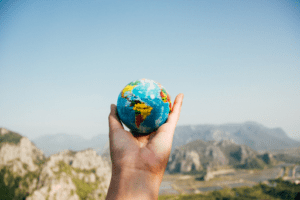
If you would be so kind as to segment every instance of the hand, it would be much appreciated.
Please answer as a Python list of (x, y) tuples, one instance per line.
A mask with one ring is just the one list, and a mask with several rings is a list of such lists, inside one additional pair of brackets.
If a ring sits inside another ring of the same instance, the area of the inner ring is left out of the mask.
[(125, 130), (116, 113), (116, 105), (112, 104), (111, 107), (111, 112), (109, 116), (109, 132), (110, 148), (112, 164), (112, 178), (106, 199), (157, 199), (160, 184), (165, 171), (171, 150), (174, 132), (179, 118), (184, 94), (179, 94), (175, 99), (172, 110), (165, 124), (159, 127), (157, 131), (145, 136), (133, 136), (130, 132)]

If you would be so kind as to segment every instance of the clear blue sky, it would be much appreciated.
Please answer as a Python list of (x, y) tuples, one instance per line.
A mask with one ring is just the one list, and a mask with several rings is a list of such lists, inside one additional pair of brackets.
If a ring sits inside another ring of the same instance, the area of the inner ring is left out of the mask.
[(179, 125), (206, 124), (241, 123), (247, 121), (255, 121), (269, 127), (281, 127), (289, 136), (300, 139), (300, 6), (299, 0), (290, 1), (286, 0), (216, 1), (170, 1), (112, 1), (92, 0), (52, 1), (40, 0), (6, 1), (1, 0), (0, 5), (0, 127), (8, 128), (32, 139), (47, 134), (63, 133), (80, 135), (86, 138), (102, 133), (108, 134), (108, 117), (111, 103), (115, 103), (122, 88), (131, 81), (143, 78), (152, 79), (161, 83), (171, 95), (172, 101), (179, 92), (185, 94)]

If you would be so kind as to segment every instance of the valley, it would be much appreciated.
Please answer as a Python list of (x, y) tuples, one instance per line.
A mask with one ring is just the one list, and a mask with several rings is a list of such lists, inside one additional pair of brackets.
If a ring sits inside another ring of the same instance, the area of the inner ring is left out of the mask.
[(226, 188), (230, 188), (241, 187), (246, 186), (251, 187), (260, 183), (263, 183), (271, 185), (268, 180), (276, 179), (281, 177), (284, 180), (288, 180), (292, 182), (298, 182), (295, 180), (300, 180), (300, 165), (282, 163), (276, 166), (270, 168), (262, 169), (247, 170), (241, 169), (231, 169), (229, 174), (227, 170), (220, 170), (220, 174), (208, 181), (204, 181), (199, 179), (199, 175), (195, 174), (165, 174), (160, 188), (159, 195), (185, 194), (195, 194), (209, 192)]

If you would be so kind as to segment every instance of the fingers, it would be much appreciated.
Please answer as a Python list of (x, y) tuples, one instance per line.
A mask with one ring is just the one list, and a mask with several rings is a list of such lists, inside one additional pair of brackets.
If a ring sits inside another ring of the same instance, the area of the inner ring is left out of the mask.
[(170, 153), (173, 139), (173, 137), (177, 122), (179, 119), (183, 99), (184, 95), (182, 93), (178, 95), (177, 96), (174, 102), (173, 109), (173, 110), (169, 116), (167, 122), (160, 127), (157, 131), (157, 134), (153, 135), (150, 139), (151, 139), (150, 145), (153, 146), (156, 151), (161, 155), (166, 155)]
[(124, 129), (124, 128), (119, 119), (117, 115), (117, 109), (116, 105), (112, 104), (111, 105), (111, 111), (109, 115), (109, 132), (110, 132), (115, 129)]
[(166, 123), (170, 125), (175, 131), (175, 128), (179, 119), (182, 105), (183, 100), (184, 96), (181, 92), (179, 95), (177, 95), (173, 105), (171, 114), (170, 114)]
[(159, 127), (160, 128), (156, 131), (159, 132), (169, 132), (173, 133), (175, 130), (177, 123), (178, 122), (181, 110), (183, 98), (185, 96), (181, 93), (178, 95), (177, 95), (172, 108), (172, 111), (169, 116), (166, 122), (166, 123)]

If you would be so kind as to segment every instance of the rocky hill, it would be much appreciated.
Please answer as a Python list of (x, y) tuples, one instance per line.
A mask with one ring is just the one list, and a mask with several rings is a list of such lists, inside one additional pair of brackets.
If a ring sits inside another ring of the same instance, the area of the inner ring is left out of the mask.
[(274, 158), (278, 159), (277, 160), (289, 163), (300, 164), (300, 147), (296, 147), (298, 148), (290, 148), (286, 149), (272, 150), (271, 153), (274, 154)]
[(7, 200), (14, 199), (40, 200), (53, 199), (59, 200), (72, 199), (76, 200), (85, 199), (104, 199), (107, 192), (111, 176), (111, 167), (109, 163), (97, 154), (95, 150), (89, 149), (77, 152), (68, 150), (50, 156), (46, 158), (41, 150), (39, 150), (28, 138), (23, 137), (19, 134), (0, 127), (0, 197)]
[(195, 171), (208, 170), (216, 170), (228, 166), (235, 168), (242, 168), (246, 169), (257, 168), (262, 168), (268, 165), (276, 164), (274, 163), (277, 162), (273, 159), (272, 155), (268, 153), (262, 154), (258, 154), (256, 151), (245, 145), (240, 145), (236, 144), (232, 141), (228, 140), (220, 141), (210, 141), (206, 142), (201, 140), (197, 140), (184, 145), (183, 145), (175, 149), (173, 153), (170, 156), (167, 168), (166, 170), (170, 173), (185, 173)]
[(14, 197), (16, 199), (21, 199), (25, 197), (34, 191), (37, 185), (37, 179), (40, 173), (42, 165), (45, 159), (43, 153), (30, 142), (28, 138), (22, 136), (17, 133), (8, 130), (4, 128), (0, 128), (0, 170), (1, 168), (0, 177), (0, 196), (4, 199), (13, 199), (10, 197)]
[(273, 129), (265, 127), (262, 125), (255, 122), (246, 122), (242, 124), (235, 124), (213, 125), (201, 125), (177, 126), (175, 132), (173, 142), (172, 151), (177, 147), (188, 143), (192, 141), (199, 140), (208, 141), (215, 140), (213, 141), (232, 140), (237, 144), (246, 145), (250, 147), (255, 150), (266, 150), (283, 149), (295, 147), (300, 147), (300, 142), (294, 140), (288, 137), (284, 131), (280, 128), (273, 128)]
[(300, 146), (295, 148), (280, 149), (276, 150), (277, 149), (272, 150), (271, 152), (275, 154), (286, 154), (297, 157), (300, 157)]
[(110, 181), (111, 175), (111, 169), (108, 163), (103, 160), (100, 156), (98, 156), (94, 150), (89, 149), (79, 152), (73, 152), (68, 150), (51, 156), (49, 158), (45, 163), (39, 176), (39, 179), (36, 190), (30, 196), (25, 199), (29, 200), (58, 199), (68, 199), (72, 200), (87, 199), (104, 199), (106, 195)]

